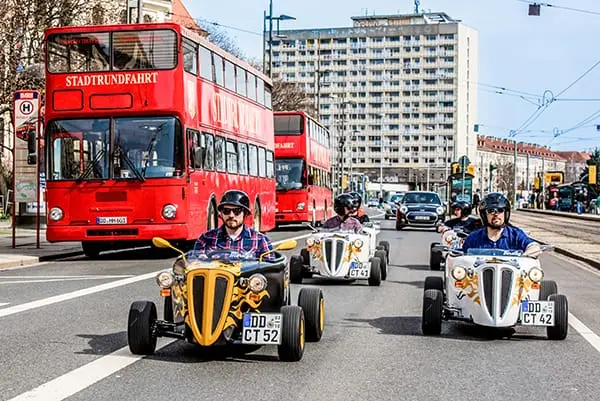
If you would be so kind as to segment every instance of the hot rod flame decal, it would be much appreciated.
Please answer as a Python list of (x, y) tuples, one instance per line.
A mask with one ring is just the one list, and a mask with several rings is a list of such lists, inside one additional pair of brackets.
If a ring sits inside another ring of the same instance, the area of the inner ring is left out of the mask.
[(238, 281), (234, 287), (233, 295), (230, 310), (224, 327), (226, 328), (232, 325), (236, 327), (243, 317), (243, 313), (249, 310), (257, 310), (265, 297), (271, 297), (267, 290), (264, 290), (259, 293), (254, 293), (246, 285), (240, 285)]
[(465, 295), (471, 299), (475, 303), (480, 304), (480, 297), (478, 291), (478, 274), (474, 273), (472, 277), (467, 276), (462, 280), (456, 283), (461, 283), (462, 289), (457, 295), (458, 299), (462, 299)]
[(518, 276), (515, 281), (515, 287), (513, 293), (514, 294), (511, 301), (511, 305), (514, 306), (518, 304), (522, 300), (530, 298), (530, 294), (534, 289), (534, 283), (529, 277), (523, 278), (522, 276)]
[(321, 243), (315, 243), (314, 245), (310, 246), (307, 247), (307, 251), (313, 255), (316, 259), (320, 261), (324, 261), (322, 253), (322, 250)]

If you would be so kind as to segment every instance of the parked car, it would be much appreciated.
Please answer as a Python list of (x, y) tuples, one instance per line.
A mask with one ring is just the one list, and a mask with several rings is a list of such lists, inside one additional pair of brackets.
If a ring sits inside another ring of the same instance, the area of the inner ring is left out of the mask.
[(367, 206), (370, 208), (375, 208), (377, 207), (379, 203), (377, 199), (375, 198), (370, 198), (367, 203)]

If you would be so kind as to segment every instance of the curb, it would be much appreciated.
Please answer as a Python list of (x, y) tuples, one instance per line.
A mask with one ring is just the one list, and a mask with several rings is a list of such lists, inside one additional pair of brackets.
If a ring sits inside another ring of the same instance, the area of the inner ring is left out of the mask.
[(551, 244), (541, 241), (532, 237), (532, 239), (540, 244), (545, 245), (551, 245), (555, 252), (576, 260), (586, 263), (595, 268), (600, 270), (600, 261), (588, 258), (582, 255), (568, 250), (564, 248), (555, 246)]
[(38, 264), (40, 261), (38, 257), (21, 255), (20, 259), (7, 260), (0, 263), (0, 271), (5, 270), (9, 270), (32, 265)]
[(60, 253), (48, 255), (44, 255), (39, 257), (39, 261), (41, 262), (46, 261), (50, 261), (71, 257), (79, 256), (84, 254), (85, 253), (81, 250), (82, 251), (75, 251)]
[(584, 220), (600, 222), (600, 216), (596, 215), (589, 215), (584, 214), (580, 215), (563, 212), (552, 211), (546, 210), (533, 209), (523, 208), (518, 208), (517, 211), (522, 212), (531, 213), (529, 214), (551, 215), (558, 216), (567, 218)]

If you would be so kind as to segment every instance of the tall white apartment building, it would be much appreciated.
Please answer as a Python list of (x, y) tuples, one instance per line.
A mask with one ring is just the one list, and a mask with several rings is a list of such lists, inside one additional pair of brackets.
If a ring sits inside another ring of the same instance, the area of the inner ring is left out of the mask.
[(383, 175), (383, 182), (410, 183), (424, 189), (425, 182), (444, 182), (449, 163), (464, 155), (475, 161), (477, 141), (474, 125), (477, 120), (478, 32), (443, 13), (419, 14), (352, 17), (353, 27), (280, 31), (272, 40), (271, 57), (267, 43), (265, 56), (272, 69), (273, 77), (299, 84), (309, 93), (314, 93), (320, 119), (332, 132), (336, 146), (343, 142), (341, 154), (336, 155), (335, 166), (347, 173), (351, 171), (364, 173), (377, 183)]

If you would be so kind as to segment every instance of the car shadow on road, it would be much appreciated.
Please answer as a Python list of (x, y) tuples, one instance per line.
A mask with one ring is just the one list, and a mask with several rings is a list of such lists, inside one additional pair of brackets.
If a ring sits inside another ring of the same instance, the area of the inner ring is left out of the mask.
[(412, 286), (417, 288), (422, 289), (424, 288), (424, 280), (410, 281), (387, 280), (386, 280), (387, 282), (397, 284), (403, 284)]
[(467, 341), (486, 342), (497, 340), (517, 340), (530, 338), (532, 335), (522, 334), (517, 334), (513, 328), (494, 329), (478, 326), (462, 322), (444, 322), (442, 326), (442, 333), (438, 336), (426, 336), (422, 333), (421, 324), (422, 319), (418, 316), (392, 316), (388, 317), (380, 317), (372, 319), (361, 319), (351, 318), (344, 320), (357, 323), (367, 323), (371, 326), (380, 330), (378, 334), (408, 336), (426, 337)]
[(256, 347), (250, 349), (239, 346), (202, 347), (195, 344), (191, 344), (181, 340), (168, 345), (155, 352), (153, 355), (146, 357), (146, 359), (168, 362), (183, 363), (202, 363), (218, 361), (226, 361), (242, 363), (256, 363), (274, 361), (279, 361), (278, 357), (267, 353), (271, 347), (264, 347), (256, 350)]
[(412, 270), (430, 270), (430, 266), (429, 265), (421, 264), (414, 264), (396, 265), (390, 264), (389, 267), (402, 268), (406, 268)]
[(76, 354), (95, 355), (107, 355), (127, 345), (127, 333), (123, 331), (101, 335), (91, 334), (78, 334), (77, 337), (88, 339), (88, 348), (81, 351), (76, 352)]

